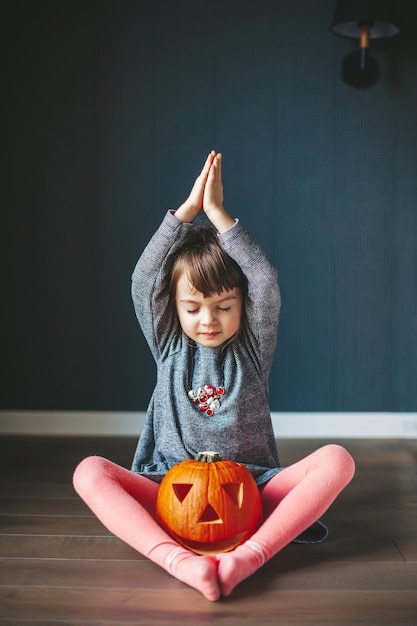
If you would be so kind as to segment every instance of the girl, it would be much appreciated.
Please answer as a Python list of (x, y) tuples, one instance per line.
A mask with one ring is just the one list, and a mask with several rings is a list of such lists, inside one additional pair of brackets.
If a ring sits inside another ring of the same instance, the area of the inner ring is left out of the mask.
[[(223, 206), (223, 190), (221, 172), (221, 154), (211, 151), (185, 202), (174, 213), (169, 211), (139, 260), (132, 277), (132, 294), (136, 313), (157, 365), (157, 381), (130, 471), (100, 457), (89, 457), (81, 462), (74, 474), (74, 488), (106, 527), (113, 533), (177, 578), (200, 591), (207, 598), (213, 601), (230, 594), (239, 582), (251, 575), (269, 559), (314, 524), (353, 477), (355, 463), (345, 449), (335, 445), (324, 446), (306, 458), (287, 468), (280, 467), (268, 404), (268, 380), (275, 349), (280, 302), (276, 273), (261, 249), (239, 222), (231, 218)], [(216, 450), (223, 457), (244, 463), (254, 476), (260, 488), (264, 511), (263, 523), (250, 539), (230, 552), (215, 555), (199, 556), (176, 543), (157, 523), (155, 505), (159, 482), (171, 466), (206, 449)], [(198, 389), (210, 384), (220, 391), (212, 404), (199, 406)], [(196, 228), (191, 224), (202, 208), (215, 230)], [(321, 541), (328, 532), (319, 522), (315, 527), (315, 541)]]

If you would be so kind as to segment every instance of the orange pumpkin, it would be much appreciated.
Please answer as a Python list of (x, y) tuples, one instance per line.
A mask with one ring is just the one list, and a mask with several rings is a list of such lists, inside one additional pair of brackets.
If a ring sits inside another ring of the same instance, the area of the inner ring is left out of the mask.
[(252, 475), (244, 465), (230, 460), (222, 460), (216, 452), (202, 452), (193, 460), (185, 460), (172, 467), (163, 478), (157, 495), (156, 511), (161, 524), (173, 538), (185, 547), (199, 554), (211, 554), (231, 550), (250, 537), (257, 528), (262, 518), (262, 505), (259, 490)]

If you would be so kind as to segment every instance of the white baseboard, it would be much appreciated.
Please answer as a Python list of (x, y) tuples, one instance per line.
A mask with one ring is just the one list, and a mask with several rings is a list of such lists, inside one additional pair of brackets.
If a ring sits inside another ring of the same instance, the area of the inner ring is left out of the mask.
[[(276, 438), (312, 438), (329, 439), (352, 438), (417, 438), (417, 413), (394, 413), (384, 412), (374, 413), (334, 412), (320, 413), (272, 412), (272, 421)], [(45, 435), (138, 436), (143, 428), (145, 412), (94, 412), (72, 411), (0, 411), (0, 434)]]

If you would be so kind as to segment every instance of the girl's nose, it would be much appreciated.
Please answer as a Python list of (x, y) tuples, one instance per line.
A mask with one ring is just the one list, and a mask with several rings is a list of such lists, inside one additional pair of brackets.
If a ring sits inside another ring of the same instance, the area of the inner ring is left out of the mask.
[(209, 309), (202, 311), (202, 324), (207, 325), (211, 324), (215, 321), (215, 317), (214, 312)]

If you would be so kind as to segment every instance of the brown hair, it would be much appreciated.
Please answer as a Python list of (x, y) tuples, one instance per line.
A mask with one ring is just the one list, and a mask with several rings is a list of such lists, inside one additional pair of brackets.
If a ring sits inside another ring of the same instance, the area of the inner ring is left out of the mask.
[(210, 227), (191, 228), (175, 254), (171, 271), (169, 286), (170, 298), (171, 302), (175, 302), (175, 294), (178, 281), (181, 275), (185, 274), (194, 288), (206, 297), (215, 293), (219, 294), (224, 290), (228, 291), (236, 287), (241, 288), (243, 303), (245, 299), (247, 290), (247, 280), (240, 267), (226, 252), (221, 245), (216, 231)]

